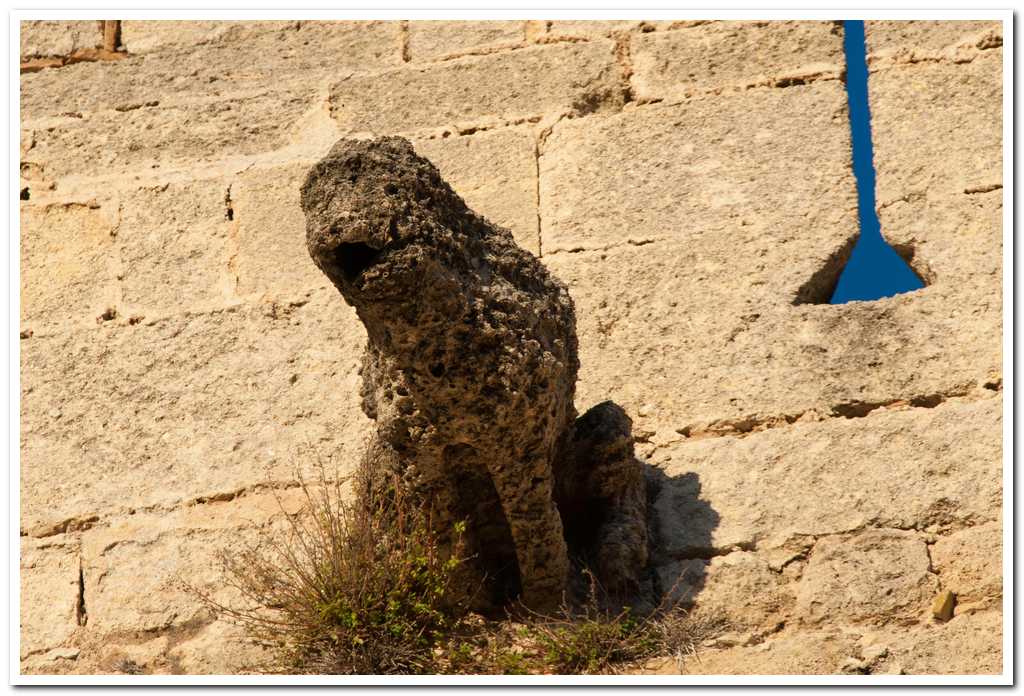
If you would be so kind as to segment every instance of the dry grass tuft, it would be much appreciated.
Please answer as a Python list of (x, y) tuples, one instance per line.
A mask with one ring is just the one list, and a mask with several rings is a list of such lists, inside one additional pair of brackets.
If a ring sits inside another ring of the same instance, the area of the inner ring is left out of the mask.
[[(316, 487), (301, 483), (306, 505), (296, 514), (283, 513), (285, 524), (266, 530), (258, 546), (219, 552), (225, 582), (239, 592), (246, 607), (227, 607), (199, 593), (216, 612), (242, 625), (255, 641), (273, 647), (278, 657), (275, 671), (291, 673), (378, 674), (432, 673), (438, 671), (437, 652), (458, 628), (467, 611), (447, 596), (454, 571), (463, 561), (456, 546), (455, 554), (442, 554), (427, 513), (405, 506), (400, 493), (372, 502), (348, 500), (345, 480), (329, 480), (322, 466)], [(454, 537), (461, 538), (463, 525), (456, 525)]]
[[(188, 588), (219, 615), (242, 625), (253, 642), (271, 647), (276, 659), (270, 671), (295, 674), (595, 674), (623, 672), (657, 656), (686, 657), (718, 624), (697, 618), (666, 602), (648, 616), (634, 616), (630, 609), (610, 610), (598, 599), (601, 593), (591, 574), (588, 598), (577, 606), (566, 606), (555, 615), (541, 615), (519, 607), (504, 620), (489, 620), (468, 611), (465, 600), (456, 599), (452, 583), (462, 563), (464, 523), (457, 523), (447, 536), (457, 542), (445, 553), (427, 511), (410, 507), (394, 486), (390, 497), (370, 502), (347, 494), (348, 480), (328, 477), (322, 461), (316, 486), (301, 482), (305, 503), (298, 513), (282, 512), (282, 523), (263, 528), (259, 544), (240, 550), (222, 550), (219, 555), (225, 583), (240, 594), (239, 606), (227, 606), (193, 587)], [(356, 491), (369, 490), (361, 476)]]

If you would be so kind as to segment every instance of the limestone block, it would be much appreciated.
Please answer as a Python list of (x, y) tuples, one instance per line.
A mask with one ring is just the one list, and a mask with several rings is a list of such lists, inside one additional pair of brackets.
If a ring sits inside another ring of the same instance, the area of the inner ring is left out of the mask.
[(833, 630), (805, 630), (798, 632), (790, 632), (756, 645), (731, 647), (723, 650), (701, 650), (696, 657), (684, 660), (681, 672), (685, 674), (748, 674), (753, 675), (776, 674), (838, 674), (841, 665), (856, 648), (855, 637)]
[(123, 20), (121, 24), (122, 42), (126, 50), (131, 54), (149, 53), (157, 50), (166, 51), (170, 49), (189, 49), (210, 43), (231, 41), (242, 42), (264, 33), (297, 31), (299, 22), (292, 20), (287, 21), (273, 20), (245, 21), (231, 20), (162, 20)]
[(22, 203), (21, 208), (21, 242), (20, 246), (21, 294), (21, 324), (23, 330), (58, 325), (95, 326), (98, 317), (118, 302), (117, 278), (119, 263), (113, 232), (114, 224), (111, 211), (91, 202), (40, 206)]
[[(912, 250), (911, 265), (928, 284), (945, 288), (963, 298), (971, 297), (971, 304), (981, 310), (990, 308), (998, 311), (1001, 306), (1003, 223), (1003, 190), (999, 188), (991, 191), (968, 194), (949, 193), (945, 196), (928, 195), (908, 200), (897, 200), (879, 211), (879, 218), (887, 239), (896, 246)], [(991, 331), (999, 333), (1000, 320), (997, 314), (992, 317)]]
[[(873, 414), (861, 419), (831, 419), (822, 423), (798, 424), (738, 438), (724, 437), (682, 443), (659, 450), (651, 460), (667, 476), (654, 503), (664, 553), (684, 558), (698, 550), (756, 543), (767, 551), (791, 538), (831, 535), (868, 526), (948, 529), (998, 520), (1001, 506), (1001, 399), (995, 399), (902, 412)], [(813, 500), (807, 498), (806, 491), (814, 491)]]
[(632, 82), (637, 98), (642, 100), (675, 98), (702, 91), (747, 87), (756, 84), (800, 84), (804, 81), (825, 76), (837, 79), (844, 69), (841, 23), (832, 21), (717, 21), (667, 32), (657, 32), (635, 35), (632, 40), (631, 54), (633, 69)]
[(937, 578), (929, 571), (929, 559), (925, 542), (917, 533), (890, 529), (864, 531), (851, 537), (828, 537), (817, 540), (801, 579), (797, 593), (796, 611), (801, 621), (809, 624), (855, 622), (883, 624), (895, 622), (908, 624), (917, 622), (927, 610), (938, 587)]
[(22, 59), (49, 57), (61, 57), (68, 56), (77, 50), (97, 47), (102, 43), (102, 35), (96, 20), (26, 20), (20, 22), (20, 55)]
[(198, 314), (186, 313), (129, 326), (115, 322), (90, 330), (22, 341), (21, 461), (22, 529), (45, 528), (68, 518), (160, 505), (237, 490), (270, 479), (287, 480), (315, 465), (296, 451), (305, 444), (337, 449), (342, 460), (360, 451), (366, 420), (358, 406), (357, 359), (366, 336), (350, 308), (323, 290), (287, 303), (269, 303)]
[(442, 176), (474, 211), (497, 224), (511, 229), (517, 244), (535, 254), (539, 253), (537, 206), (537, 177), (534, 136), (527, 127), (478, 132), (470, 136), (412, 140), (416, 151), (431, 161), (439, 170)]
[(675, 590), (674, 594), (687, 603), (695, 601), (697, 610), (727, 619), (732, 630), (770, 630), (786, 617), (794, 602), (794, 590), (781, 575), (772, 571), (766, 560), (752, 552), (737, 551), (705, 561), (692, 559), (666, 564), (658, 570), (663, 591)]
[(943, 587), (954, 592), (959, 605), (1002, 596), (1002, 541), (1003, 531), (999, 521), (969, 528), (939, 538), (931, 550), (932, 561)]
[[(942, 282), (915, 293), (876, 302), (836, 306), (792, 305), (802, 299), (826, 303), (857, 229), (844, 93), (838, 81), (784, 89), (756, 90), (723, 98), (696, 98), (677, 106), (650, 106), (602, 119), (563, 120), (549, 136), (540, 161), (540, 201), (544, 262), (569, 285), (580, 317), (582, 403), (613, 397), (652, 434), (728, 421), (748, 430), (768, 418), (812, 417), (849, 404), (879, 404), (965, 391), (1001, 372), (999, 284), (988, 282), (999, 261), (998, 228), (978, 221), (998, 219), (998, 207), (975, 195), (983, 214), (966, 227), (950, 215), (933, 227), (915, 222), (899, 240), (917, 249), (913, 261), (930, 278), (929, 267), (982, 278), (983, 283)], [(801, 138), (773, 137), (773, 133), (788, 133), (799, 122)]]
[[(999, 313), (1002, 277), (1002, 125), (1001, 50), (987, 50), (969, 64), (923, 63), (874, 72), (869, 80), (880, 221), (884, 235), (894, 244), (914, 253), (911, 264), (929, 284), (950, 286), (963, 296), (972, 296), (971, 304), (980, 308), (991, 307)], [(993, 317), (992, 330), (998, 334), (999, 321)]]
[(182, 624), (208, 622), (211, 612), (198, 598), (184, 589), (180, 583), (185, 581), (221, 601), (239, 601), (225, 586), (216, 557), (216, 551), (239, 537), (238, 529), (229, 532), (185, 535), (171, 531), (151, 540), (126, 539), (113, 545), (97, 558), (87, 558), (84, 577), (90, 612), (90, 631), (106, 633), (133, 631), (157, 632)]
[(415, 65), (375, 74), (354, 74), (335, 83), (330, 92), (330, 111), (345, 133), (373, 132), (379, 134), (409, 133), (430, 128), (474, 127), (578, 110), (590, 111), (603, 106), (616, 107), (622, 103), (621, 71), (614, 60), (611, 40), (539, 46), (501, 54), (468, 57), (431, 65)]
[[(230, 108), (233, 94), (270, 92), (285, 95), (319, 89), (346, 71), (372, 71), (400, 64), (400, 22), (339, 22), (284, 23), (279, 31), (242, 33), (238, 40), (228, 40), (236, 31), (226, 26), (224, 39), (196, 46), (191, 44), (176, 50), (134, 56), (113, 63), (84, 63), (25, 75), (22, 79), (22, 118), (28, 120), (70, 112), (92, 112), (154, 101), (167, 105), (218, 103), (222, 110)], [(65, 88), (70, 81), (76, 85), (74, 91)], [(255, 127), (247, 133), (256, 135)]]
[(547, 35), (551, 37), (568, 37), (592, 39), (600, 37), (607, 37), (616, 32), (639, 31), (646, 27), (652, 28), (656, 25), (670, 25), (672, 22), (647, 22), (639, 20), (552, 20), (544, 22)]
[(877, 178), (877, 200), (880, 208), (900, 198), (940, 198), (1002, 184), (1002, 49), (987, 51), (968, 64), (922, 63), (871, 73), (869, 80), (872, 128)]
[(222, 604), (238, 607), (239, 591), (227, 584), (219, 554), (251, 547), (259, 538), (259, 529), (271, 523), (280, 529), (284, 524), (282, 512), (293, 514), (300, 510), (304, 501), (301, 490), (294, 489), (250, 493), (225, 502), (214, 502), (180, 507), (167, 513), (137, 513), (88, 530), (82, 536), (83, 572), (89, 611), (89, 632), (103, 634), (143, 631), (153, 633), (210, 622), (210, 610), (197, 595), (197, 591)]
[(272, 656), (270, 650), (249, 641), (240, 627), (225, 620), (218, 620), (196, 631), (195, 635), (183, 640), (168, 650), (168, 658), (182, 674), (265, 674)]
[(948, 622), (929, 625), (913, 631), (895, 630), (884, 638), (889, 654), (888, 664), (899, 668), (903, 674), (1000, 674), (1003, 670), (1005, 657), (1002, 650), (1003, 619), (1000, 611), (990, 611), (984, 613), (956, 616)]
[(957, 58), (957, 49), (967, 49), (982, 50), (1002, 44), (1002, 23), (997, 21), (921, 20), (873, 20), (864, 22), (869, 66), (896, 61), (901, 62), (915, 62), (929, 58), (940, 57)]
[(76, 540), (60, 536), (41, 541), (21, 538), (20, 581), (20, 655), (23, 660), (29, 655), (44, 652), (61, 645), (70, 638), (79, 627), (79, 548)]
[[(240, 158), (285, 147), (296, 137), (295, 128), (314, 106), (316, 95), (313, 89), (301, 90), (267, 90), (236, 92), (224, 99), (198, 98), (177, 103), (156, 99), (140, 102), (112, 104), (106, 110), (95, 112), (71, 112), (66, 116), (22, 122), (23, 127), (33, 132), (35, 145), (23, 160), (39, 167), (51, 180), (65, 177), (90, 178), (111, 177), (124, 179), (137, 172), (147, 173), (157, 169), (191, 168), (202, 162), (227, 158)], [(77, 79), (103, 81), (103, 76), (82, 74)], [(84, 63), (60, 69), (67, 70), (100, 63)], [(244, 158), (238, 169), (245, 167)]]
[(119, 196), (120, 214), (117, 236), (123, 266), (122, 271), (123, 315), (139, 316), (179, 312), (184, 302), (189, 307), (224, 305), (231, 299), (227, 274), (229, 222), (226, 213), (227, 182), (222, 179), (211, 179), (130, 190)]
[(329, 81), (337, 79), (339, 72), (378, 69), (400, 63), (398, 22), (311, 22), (294, 29), (257, 34), (243, 41), (221, 41), (184, 49), (136, 56), (112, 63), (82, 63), (22, 76), (22, 128), (34, 134), (35, 145), (26, 159), (43, 170), (49, 178), (96, 176), (174, 167), (194, 168), (195, 163), (242, 157), (239, 170), (248, 164), (244, 157), (292, 146), (300, 148), (319, 141), (312, 126), (320, 113), (329, 124), (322, 100)]
[(457, 20), (458, 21), (410, 21), (408, 25), (408, 45), (409, 57), (412, 62), (425, 62), (439, 60), (472, 52), (487, 52), (522, 45), (525, 39), (524, 21), (507, 21), (485, 20), (479, 21)]
[(617, 247), (604, 252), (545, 255), (545, 264), (569, 286), (577, 308), (581, 363), (577, 400), (582, 408), (609, 397), (622, 405), (655, 445), (690, 436), (719, 432), (743, 432), (801, 419), (811, 420), (831, 414), (851, 415), (885, 405), (940, 401), (948, 396), (967, 393), (983, 384), (998, 385), (1002, 362), (999, 295), (989, 289), (983, 294), (945, 285), (876, 302), (835, 305), (790, 305), (804, 281), (817, 271), (827, 250), (826, 239), (811, 247), (805, 239), (811, 230), (775, 241), (756, 227), (725, 238)]
[[(839, 81), (781, 89), (760, 89), (723, 97), (699, 97), (682, 104), (631, 109), (605, 119), (577, 119), (558, 123), (545, 143), (540, 162), (544, 254), (560, 250), (592, 249), (630, 242), (669, 239), (693, 243), (731, 238), (761, 240), (765, 253), (791, 249), (780, 244), (797, 244), (820, 261), (857, 230), (855, 183), (851, 172), (846, 97)], [(746, 262), (747, 269), (759, 271), (762, 261)], [(775, 268), (782, 274), (795, 258)]]
[(291, 298), (302, 294), (310, 288), (326, 288), (329, 284), (310, 259), (306, 249), (304, 220), (299, 203), (299, 188), (312, 164), (303, 162), (268, 168), (250, 169), (239, 176), (231, 191), (237, 235), (238, 253), (232, 268), (237, 277), (239, 295), (279, 298)]

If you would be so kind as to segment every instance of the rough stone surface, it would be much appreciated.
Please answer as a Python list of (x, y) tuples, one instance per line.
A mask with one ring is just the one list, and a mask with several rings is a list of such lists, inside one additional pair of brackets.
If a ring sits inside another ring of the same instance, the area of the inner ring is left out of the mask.
[(299, 189), (310, 163), (300, 162), (268, 168), (254, 168), (240, 174), (230, 191), (231, 205), (237, 252), (230, 265), (235, 277), (237, 290), (240, 295), (289, 300), (308, 289), (329, 286), (322, 275), (310, 264), (303, 240), (304, 225), (299, 200)]
[[(576, 119), (556, 125), (541, 152), (543, 247), (545, 254), (562, 250), (592, 249), (651, 240), (680, 240), (699, 248), (705, 244), (721, 248), (720, 240), (779, 240), (765, 249), (764, 254), (787, 252), (782, 240), (796, 239), (808, 246), (817, 243), (818, 260), (824, 262), (827, 255), (857, 231), (855, 185), (850, 168), (849, 131), (844, 90), (838, 81), (781, 89), (758, 89), (719, 98), (706, 96), (675, 105), (658, 105), (626, 111), (603, 119)], [(801, 122), (800, 140), (777, 138), (795, 121)], [(790, 272), (765, 258), (758, 260), (774, 273)], [(761, 269), (747, 261), (747, 273)]]
[(991, 523), (972, 527), (938, 539), (931, 550), (932, 563), (943, 587), (954, 592), (961, 610), (967, 605), (1002, 598), (1002, 527), (998, 520)]
[(894, 633), (888, 636), (889, 656), (887, 661), (889, 669), (896, 667), (904, 674), (997, 674), (1003, 671), (1005, 657), (1000, 649), (1003, 629), (1001, 612), (997, 610), (982, 613), (954, 617), (951, 621), (917, 630)]
[(98, 317), (117, 303), (119, 292), (115, 281), (118, 269), (114, 232), (115, 221), (109, 209), (90, 201), (47, 206), (21, 204), (21, 328), (38, 330), (42, 326), (75, 324), (80, 327), (94, 325)]
[(170, 313), (180, 309), (182, 295), (187, 295), (194, 306), (218, 306), (231, 297), (232, 285), (223, 263), (227, 250), (230, 227), (225, 211), (226, 182), (219, 179), (141, 188), (127, 192), (118, 199), (119, 207), (116, 234), (120, 255), (121, 297), (118, 310), (126, 316), (150, 316)]
[(938, 588), (938, 579), (930, 570), (926, 542), (913, 532), (890, 529), (876, 529), (856, 534), (850, 537), (826, 537), (816, 542), (800, 581), (796, 609), (801, 621), (811, 624), (830, 622), (876, 623), (883, 624), (892, 622), (915, 623), (929, 608), (933, 597)]
[(525, 21), (464, 21), (409, 21), (408, 26), (408, 57), (413, 62), (435, 61), (472, 53), (484, 53), (521, 46), (525, 40)]
[[(771, 548), (784, 545), (788, 540), (838, 534), (868, 527), (935, 529), (949, 531), (998, 520), (1001, 494), (1001, 400), (993, 398), (970, 404), (947, 404), (934, 409), (874, 414), (858, 419), (833, 418), (823, 423), (800, 424), (741, 437), (720, 437), (674, 444), (657, 451), (649, 460), (667, 476), (655, 503), (664, 553), (680, 558), (707, 549), (719, 549), (756, 544)], [(828, 505), (808, 506), (803, 492), (813, 489)]]
[(613, 592), (630, 577), (634, 585), (646, 558), (646, 502), (640, 464), (633, 459), (629, 417), (611, 404), (594, 408), (573, 427), (577, 365), (574, 308), (566, 290), (532, 255), (516, 246), (509, 231), (492, 225), (469, 210), (428, 161), (416, 155), (410, 143), (397, 137), (370, 141), (341, 140), (311, 171), (301, 190), (310, 256), (358, 313), (369, 339), (361, 368), (363, 411), (377, 422), (377, 437), (369, 446), (365, 465), (383, 490), (396, 474), (418, 499), (433, 501), (440, 530), (468, 516), (467, 544), (489, 586), (487, 600), (500, 604), (521, 590), (526, 605), (551, 609), (563, 601), (569, 572), (566, 540), (577, 536), (571, 520), (601, 513), (587, 505), (604, 505), (604, 524), (595, 531), (598, 575)]
[(936, 60), (967, 61), (978, 49), (982, 50), (1002, 45), (1002, 23), (989, 21), (923, 20), (903, 21), (865, 21), (868, 65), (872, 67), (894, 63), (909, 63)]
[(746, 674), (751, 675), (774, 674), (839, 674), (842, 663), (856, 648), (854, 637), (837, 631), (804, 631), (799, 633), (792, 632), (765, 642), (748, 647), (740, 646), (717, 650), (702, 650), (698, 659), (685, 660), (680, 668), (675, 665), (670, 666), (666, 673), (701, 674)]
[[(627, 452), (621, 426), (631, 419), (653, 506), (649, 586), (675, 590), (697, 612), (732, 624), (647, 671), (717, 674), (986, 674), (1002, 670), (1001, 478), (1003, 280), (1002, 29), (999, 22), (866, 22), (881, 231), (928, 283), (922, 290), (877, 302), (824, 306), (858, 228), (840, 43), (828, 22), (590, 21), (565, 19), (503, 23), (122, 21), (127, 56), (113, 62), (81, 62), (21, 75), (21, 342), (21, 672), (46, 674), (235, 673), (257, 670), (266, 656), (176, 588), (181, 570), (211, 589), (219, 586), (213, 551), (254, 537), (277, 508), (266, 484), (285, 494), (312, 462), (302, 448), (333, 451), (341, 476), (352, 471), (377, 425), (361, 412), (359, 363), (367, 331), (308, 259), (298, 190), (309, 167), (347, 133), (405, 134), (474, 212), (503, 227), (567, 286), (576, 307), (580, 368), (575, 401), (581, 411), (609, 399), (607, 438), (576, 443), (614, 457)], [(21, 57), (59, 63), (99, 42), (96, 22), (25, 22)], [(830, 573), (871, 572), (900, 550), (877, 587), (851, 580), (859, 601), (827, 597)], [(958, 594), (952, 620), (934, 621), (930, 602), (945, 589)], [(919, 587), (921, 545), (929, 551), (935, 588)], [(811, 597), (835, 602), (828, 617), (809, 611)], [(870, 615), (871, 607), (897, 607), (890, 623)], [(79, 567), (88, 620), (78, 623)], [(895, 541), (857, 542), (894, 531)]]
[(95, 20), (56, 21), (52, 20), (30, 20), (20, 22), (20, 55), (22, 59), (69, 56), (77, 50), (93, 48), (102, 43), (102, 34)]
[[(147, 319), (135, 326), (120, 318), (89, 330), (28, 339), (22, 343), (21, 453), (22, 529), (43, 531), (66, 520), (153, 506), (168, 506), (200, 496), (231, 492), (262, 481), (289, 479), (312, 464), (295, 457), (298, 446), (330, 441), (354, 459), (361, 446), (366, 420), (347, 393), (358, 390), (358, 353), (365, 335), (350, 309), (332, 300), (326, 290), (284, 304), (266, 303), (211, 312)], [(49, 462), (73, 462), (55, 477)]]
[(687, 604), (695, 603), (713, 609), (728, 622), (733, 631), (772, 631), (790, 615), (794, 601), (794, 588), (787, 578), (773, 570), (764, 556), (751, 552), (738, 550), (722, 556), (712, 557), (709, 561), (693, 560), (666, 563), (661, 566), (661, 583), (663, 591), (669, 592), (675, 587), (679, 598)]
[(250, 40), (261, 34), (288, 31), (297, 31), (301, 24), (296, 21), (262, 20), (258, 21), (209, 20), (123, 20), (121, 24), (122, 42), (129, 54), (140, 54), (173, 49), (190, 49), (197, 46), (222, 42), (242, 42)]
[[(114, 62), (81, 63), (22, 76), (21, 101), (23, 128), (33, 133), (35, 145), (24, 159), (42, 168), (50, 179), (71, 176), (92, 176), (158, 168), (193, 167), (195, 163), (242, 157), (240, 169), (247, 165), (245, 158), (295, 145), (301, 147), (310, 137), (309, 120), (324, 112), (323, 103), (329, 83), (338, 79), (339, 71), (379, 69), (401, 64), (398, 22), (307, 22), (296, 27), (293, 21), (279, 29), (226, 40), (151, 52)], [(77, 88), (67, 91), (66, 80), (72, 80)], [(338, 137), (333, 133), (325, 147)]]
[[(985, 50), (979, 57), (967, 64), (927, 63), (874, 72), (869, 77), (869, 87), (872, 106), (872, 135), (879, 156), (877, 197), (880, 208), (900, 198), (937, 198), (1000, 185), (1002, 161), (1001, 75), (1002, 49)], [(941, 118), (935, 117), (937, 105), (942, 107)]]
[(413, 144), (417, 152), (431, 161), (438, 169), (442, 176), (465, 201), (469, 207), (492, 222), (511, 230), (517, 245), (536, 255), (540, 250), (537, 199), (537, 170), (535, 138), (527, 126), (483, 132), (470, 136), (429, 139), (413, 139)]
[[(543, 25), (542, 38), (561, 37), (584, 38), (591, 39), (601, 37), (607, 37), (617, 32), (628, 32), (653, 28), (658, 22), (646, 22), (639, 20), (553, 20), (539, 23)], [(668, 21), (662, 24), (670, 24)]]
[[(589, 112), (601, 107), (613, 108), (622, 104), (624, 86), (621, 81), (621, 71), (614, 59), (612, 41), (597, 41), (588, 43), (568, 43), (527, 48), (504, 55), (473, 56), (445, 62), (439, 66), (410, 65), (400, 69), (373, 74), (356, 73), (335, 83), (330, 94), (331, 113), (345, 133), (411, 133), (426, 129), (457, 129), (485, 124), (501, 124), (574, 111)], [(518, 85), (516, 90), (507, 90), (509, 84)]]
[(81, 610), (79, 587), (80, 557), (78, 541), (74, 539), (23, 540), (21, 544), (20, 585), (20, 620), (21, 632), (20, 655), (22, 660), (31, 655), (45, 652), (67, 641), (75, 633), (84, 617)]
[[(762, 84), (784, 86), (825, 78), (837, 79), (843, 70), (842, 30), (838, 22), (824, 21), (749, 22), (742, 21), (712, 22), (668, 32), (645, 33), (633, 36), (631, 51), (633, 70), (632, 82), (637, 98), (643, 100), (677, 98), (691, 94), (714, 90), (743, 89)], [(714, 51), (707, 50), (710, 45), (717, 47)]]

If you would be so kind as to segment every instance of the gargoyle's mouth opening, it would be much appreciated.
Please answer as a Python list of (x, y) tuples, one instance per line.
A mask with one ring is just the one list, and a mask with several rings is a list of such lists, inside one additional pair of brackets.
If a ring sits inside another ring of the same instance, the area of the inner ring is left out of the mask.
[(350, 282), (355, 280), (366, 270), (376, 263), (382, 251), (363, 243), (340, 243), (333, 253), (335, 262), (342, 272), (346, 280)]

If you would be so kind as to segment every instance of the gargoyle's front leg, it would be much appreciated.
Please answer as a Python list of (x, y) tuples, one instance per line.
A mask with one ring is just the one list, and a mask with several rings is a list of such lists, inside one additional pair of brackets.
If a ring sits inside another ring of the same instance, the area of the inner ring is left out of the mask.
[(553, 501), (553, 482), (549, 463), (545, 458), (532, 461), (501, 460), (490, 463), (488, 468), (502, 505), (514, 542), (519, 567), (522, 603), (530, 609), (541, 612), (555, 612), (564, 604), (569, 571), (569, 564), (561, 519)]

